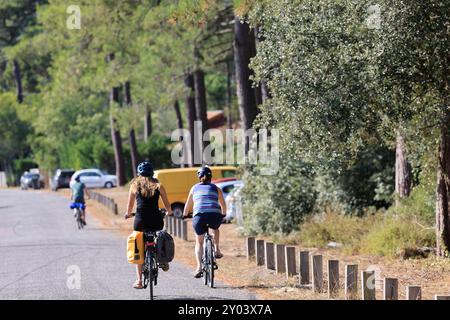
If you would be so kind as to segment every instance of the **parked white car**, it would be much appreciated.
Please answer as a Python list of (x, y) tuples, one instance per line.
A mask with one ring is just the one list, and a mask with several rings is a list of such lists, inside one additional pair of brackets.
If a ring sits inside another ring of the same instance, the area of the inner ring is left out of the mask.
[(75, 178), (79, 176), (81, 182), (85, 184), (87, 188), (111, 188), (117, 186), (117, 176), (113, 175), (106, 174), (100, 170), (96, 169), (86, 169), (80, 170), (75, 172), (72, 176), (70, 182), (70, 188), (75, 182)]
[(230, 180), (232, 181), (228, 181), (215, 183), (217, 187), (219, 187), (222, 191), (224, 198), (224, 199), (236, 188), (243, 185), (243, 181), (241, 180)]
[(243, 181), (239, 180), (235, 180), (233, 181), (229, 181), (216, 183), (217, 186), (222, 190), (226, 204), (227, 208), (226, 218), (225, 216), (224, 221), (226, 223), (230, 223), (232, 219), (237, 217), (236, 212), (239, 208), (238, 209), (239, 204), (238, 202), (239, 200), (236, 195), (239, 189), (243, 188)]

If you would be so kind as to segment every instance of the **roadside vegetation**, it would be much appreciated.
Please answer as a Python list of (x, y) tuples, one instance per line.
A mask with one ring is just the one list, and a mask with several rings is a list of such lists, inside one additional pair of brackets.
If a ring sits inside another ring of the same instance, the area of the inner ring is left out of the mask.
[(156, 169), (172, 167), (170, 133), (177, 128), (186, 128), (193, 134), (193, 120), (202, 121), (204, 131), (208, 126), (207, 110), (221, 110), (225, 118), (221, 128), (278, 129), (280, 133), (280, 168), (276, 175), (262, 176), (260, 166), (242, 166), (244, 227), (245, 234), (262, 235), (320, 247), (336, 241), (347, 251), (390, 256), (425, 256), (423, 248), (436, 247), (432, 254), (449, 256), (450, 242), (450, 87), (449, 32), (450, 10), (446, 0), (379, 0), (376, 4), (367, 0), (225, 0), (160, 0), (80, 1), (81, 29), (67, 28), (69, 0), (11, 0), (0, 2), (0, 171), (7, 171), (9, 185), (15, 185), (22, 171), (35, 167), (50, 172), (56, 169), (96, 167), (117, 174), (119, 186), (124, 186), (134, 175), (137, 161), (152, 160)]

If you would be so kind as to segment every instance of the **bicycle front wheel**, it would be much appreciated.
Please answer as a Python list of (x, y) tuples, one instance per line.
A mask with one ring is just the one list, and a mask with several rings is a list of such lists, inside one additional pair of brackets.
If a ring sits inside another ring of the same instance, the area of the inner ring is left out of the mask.
[(211, 240), (209, 241), (208, 242), (209, 246), (208, 251), (208, 258), (209, 262), (208, 264), (209, 284), (211, 288), (214, 288), (214, 250), (213, 245)]
[(208, 252), (208, 241), (206, 241), (204, 245), (203, 259), (202, 262), (202, 269), (204, 281), (204, 286), (208, 285), (209, 277), (209, 271), (208, 264), (209, 266), (208, 257), (209, 257)]

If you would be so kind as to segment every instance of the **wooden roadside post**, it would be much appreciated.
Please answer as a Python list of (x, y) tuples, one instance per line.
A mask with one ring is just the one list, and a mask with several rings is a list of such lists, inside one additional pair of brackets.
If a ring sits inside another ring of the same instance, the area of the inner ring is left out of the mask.
[(247, 251), (247, 259), (252, 261), (255, 256), (255, 237), (247, 237), (247, 241), (246, 245)]
[(362, 300), (376, 300), (375, 281), (375, 271), (362, 271), (361, 282), (362, 280), (361, 286), (362, 296)]
[(171, 216), (166, 216), (167, 220), (166, 224), (166, 228), (167, 232), (171, 234)]
[(178, 221), (179, 219), (175, 217), (174, 216), (173, 231), (173, 235), (176, 237), (178, 237)]
[(313, 288), (314, 292), (321, 293), (323, 290), (323, 260), (322, 255), (313, 255), (312, 258), (313, 279)]
[(180, 218), (178, 218), (177, 227), (178, 228), (177, 233), (178, 237), (181, 238), (183, 237), (182, 230), (182, 224), (183, 220)]
[(174, 238), (175, 236), (175, 217), (173, 216), (171, 216), (171, 226), (170, 224), (171, 229), (171, 233)]
[(406, 291), (406, 300), (422, 300), (422, 296), (421, 287), (419, 286), (407, 286)]
[(271, 270), (275, 270), (275, 259), (274, 244), (271, 242), (267, 242), (266, 241), (265, 246), (266, 269)]
[(339, 289), (339, 261), (337, 260), (328, 260), (328, 297), (330, 298), (334, 298), (338, 295)]
[(435, 300), (450, 300), (450, 295), (435, 295)]
[(182, 220), (182, 238), (184, 241), (188, 241), (188, 233), (187, 222), (186, 220)]
[(296, 274), (296, 262), (295, 247), (291, 246), (286, 246), (285, 249), (285, 256), (286, 272), (287, 278)]
[(276, 262), (276, 272), (280, 274), (286, 272), (285, 259), (285, 245), (281, 244), (276, 244), (275, 246)]
[(385, 278), (384, 281), (384, 300), (398, 300), (398, 279), (392, 278)]
[(265, 264), (264, 247), (264, 240), (256, 240), (256, 262), (258, 266), (261, 266)]
[(300, 251), (299, 257), (300, 265), (300, 285), (302, 286), (311, 284), (310, 283), (310, 270), (309, 255), (309, 251)]
[(357, 298), (357, 292), (358, 265), (346, 265), (345, 270), (345, 296), (346, 300), (356, 300)]

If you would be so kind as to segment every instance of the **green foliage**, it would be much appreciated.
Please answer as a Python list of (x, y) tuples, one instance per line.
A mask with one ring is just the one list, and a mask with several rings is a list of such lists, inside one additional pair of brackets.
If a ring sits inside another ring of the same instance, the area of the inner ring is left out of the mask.
[(435, 245), (436, 240), (433, 228), (426, 229), (407, 218), (403, 216), (387, 217), (384, 221), (374, 225), (370, 231), (361, 240), (361, 247), (360, 251), (363, 253), (387, 256), (393, 257), (401, 255), (405, 249), (416, 249), (424, 247), (431, 247)]
[(392, 196), (394, 189), (394, 165), (395, 157), (393, 151), (383, 146), (378, 146), (368, 145), (356, 155), (355, 159), (350, 161), (347, 165), (335, 168), (331, 168), (325, 172), (319, 171), (318, 177), (316, 178), (319, 195), (317, 203), (317, 208), (330, 208), (348, 213), (356, 212), (362, 214), (367, 207), (386, 208), (392, 203)]
[(207, 98), (209, 109), (219, 110), (224, 108), (222, 107), (226, 104), (227, 86), (227, 80), (226, 75), (219, 73), (208, 73), (205, 78), (205, 83), (207, 83)]
[(259, 175), (259, 167), (247, 168), (243, 178), (245, 186), (242, 193), (243, 197), (243, 202), (244, 222), (248, 233), (277, 234), (285, 234), (297, 228), (302, 220), (313, 209), (315, 198), (315, 192), (313, 186), (313, 175), (310, 166), (300, 163), (286, 163), (281, 160), (282, 166), (276, 176), (265, 176)]
[(143, 142), (138, 144), (138, 151), (142, 158), (146, 160), (151, 162), (155, 168), (155, 170), (158, 169), (170, 168), (172, 166), (171, 155), (171, 151), (169, 147), (172, 143), (170, 138), (163, 136), (156, 135), (152, 135), (149, 139), (147, 143)]
[(308, 246), (319, 247), (325, 248), (329, 242), (336, 242), (342, 245), (345, 252), (354, 253), (370, 254), (391, 257), (396, 257), (402, 254), (406, 250), (415, 250), (425, 247), (433, 246), (435, 241), (435, 235), (433, 229), (423, 227), (410, 217), (406, 216), (395, 216), (379, 213), (362, 217), (358, 217), (333, 213), (329, 213), (322, 215), (316, 215), (308, 218), (306, 222), (302, 224), (300, 231), (289, 237), (292, 242)]
[(29, 128), (26, 122), (22, 120), (21, 111), (17, 102), (14, 94), (10, 93), (0, 93), (0, 161), (10, 162), (17, 157), (23, 156), (27, 150), (26, 137), (29, 132)]
[(420, 224), (431, 228), (434, 226), (435, 220), (435, 206), (436, 196), (434, 188), (430, 189), (427, 185), (421, 184), (413, 189), (409, 197), (400, 200), (398, 206), (394, 206), (389, 209), (388, 212), (394, 214), (407, 217), (416, 221)]
[(366, 217), (357, 217), (349, 215), (343, 215), (330, 212), (331, 213), (310, 216), (301, 226), (296, 240), (303, 245), (308, 246), (326, 247), (329, 242), (336, 242), (342, 244), (345, 250), (354, 251), (360, 246), (362, 238), (368, 233), (375, 223), (383, 220), (383, 214), (370, 215)]

